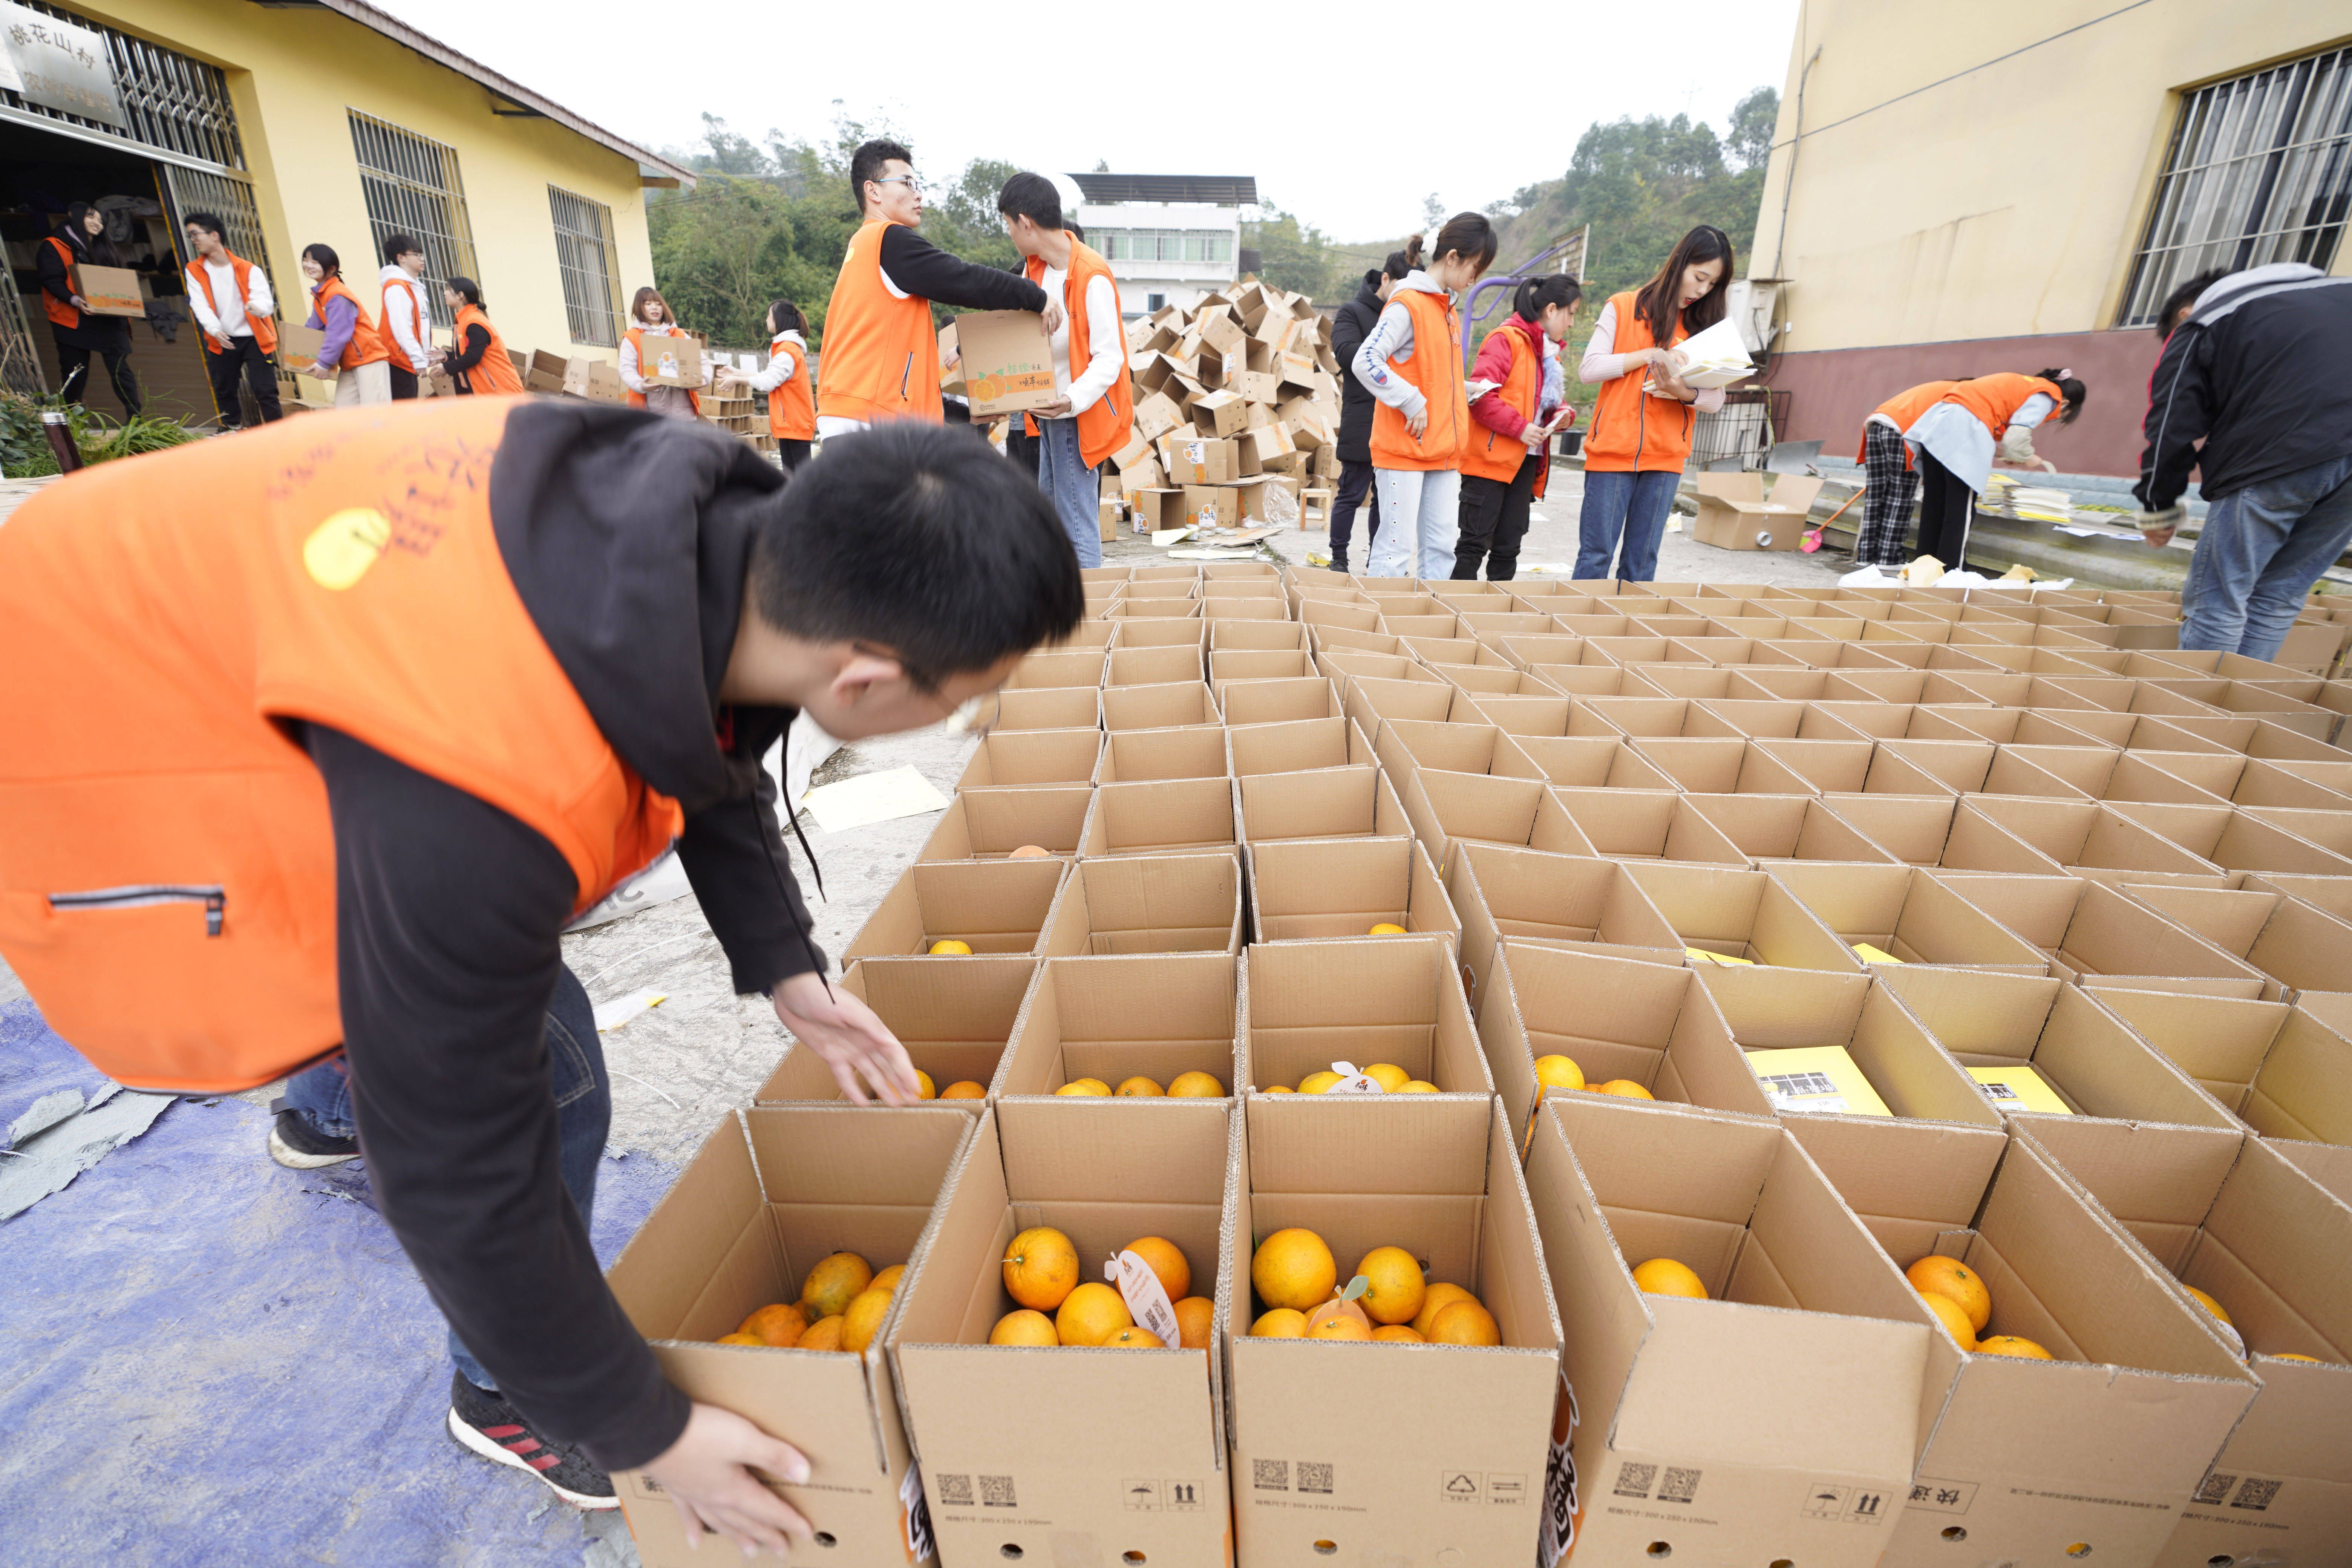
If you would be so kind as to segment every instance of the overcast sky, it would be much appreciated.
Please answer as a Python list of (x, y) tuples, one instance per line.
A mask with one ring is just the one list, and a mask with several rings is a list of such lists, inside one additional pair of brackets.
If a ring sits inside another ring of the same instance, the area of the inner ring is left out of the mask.
[[(692, 143), (706, 110), (758, 140), (771, 127), (815, 141), (827, 133), (837, 98), (854, 117), (888, 119), (910, 137), (920, 173), (941, 184), (975, 156), (1000, 157), (1050, 174), (1092, 169), (1099, 159), (1119, 173), (1255, 174), (1262, 198), (1349, 242), (1401, 237), (1418, 225), (1423, 195), (1434, 190), (1449, 210), (1480, 206), (1565, 170), (1579, 136), (1592, 121), (1686, 111), (1722, 129), (1741, 94), (1784, 79), (1799, 0), (1682, 0), (1678, 3), (1434, 8), (1381, 2), (1317, 6), (1059, 3), (1002, 6), (701, 1), (679, 6), (576, 0), (557, 9), (465, 0), (373, 0), (410, 24), (616, 133), (652, 149)], [(1448, 102), (1415, 105), (1404, 95), (1422, 82), (1444, 83)], [(1342, 59), (1372, 61), (1370, 77), (1351, 89)], [(1475, 17), (1475, 44), (1457, 43), (1451, 23)], [(1294, 32), (1289, 17), (1314, 16), (1314, 36)]]

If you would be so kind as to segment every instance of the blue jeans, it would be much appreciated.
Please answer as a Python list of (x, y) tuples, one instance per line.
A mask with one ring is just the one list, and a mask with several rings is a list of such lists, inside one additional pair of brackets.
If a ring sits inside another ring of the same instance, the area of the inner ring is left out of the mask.
[[(596, 1178), (611, 1121), (610, 1082), (587, 992), (568, 966), (560, 969), (545, 1020), (551, 1089), (558, 1113), (561, 1175), (586, 1228), (592, 1218)], [(289, 1105), (322, 1134), (342, 1138), (355, 1137), (346, 1061), (340, 1055), (287, 1080), (285, 1098)], [(479, 1388), (495, 1394), (496, 1384), (452, 1332), (448, 1337), (448, 1351), (459, 1373)]]
[(2308, 590), (2352, 542), (2352, 453), (2258, 483), (2212, 502), (2193, 554), (2184, 594), (2184, 620), (2179, 642), (2181, 649), (2233, 652), (2266, 661), (2274, 658), (2305, 601)]
[(1038, 420), (1040, 435), (1034, 445), (1038, 458), (1037, 477), (1068, 534), (1082, 569), (1101, 565), (1098, 469), (1084, 464), (1076, 418)]
[[(1666, 519), (1682, 476), (1679, 470), (1587, 471), (1584, 477), (1579, 552), (1573, 574), (1576, 578), (1616, 577), (1625, 581), (1648, 582), (1655, 580), (1657, 554)], [(1611, 571), (1612, 557), (1618, 557), (1616, 573)]]
[(1414, 470), (1374, 468), (1374, 482), (1380, 522), (1378, 531), (1368, 544), (1366, 572), (1372, 576), (1413, 577), (1431, 582), (1451, 579), (1459, 529), (1460, 475), (1455, 469)]

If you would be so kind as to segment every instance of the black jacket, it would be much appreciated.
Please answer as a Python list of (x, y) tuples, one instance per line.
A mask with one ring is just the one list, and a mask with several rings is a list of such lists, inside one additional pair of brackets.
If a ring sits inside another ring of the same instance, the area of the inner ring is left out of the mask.
[[(76, 327), (50, 322), (56, 342), (93, 352), (128, 352), (131, 345), (127, 318), (82, 313)], [(46, 237), (35, 244), (36, 270), (41, 292), (70, 304), (72, 290), (66, 264)], [(58, 228), (54, 237), (74, 248), (76, 265), (119, 266), (110, 246), (97, 255), (89, 245), (69, 228)]]
[(1384, 306), (1376, 289), (1382, 275), (1378, 269), (1367, 272), (1355, 298), (1337, 309), (1331, 330), (1331, 346), (1339, 366), (1341, 413), (1336, 445), (1340, 462), (1370, 463), (1369, 439), (1377, 400), (1351, 372), (1352, 362), (1365, 337), (1371, 332)]
[(2165, 343), (2151, 382), (2151, 403), (2144, 426), (2146, 446), (2135, 493), (2145, 510), (2162, 510), (2183, 494), (2192, 468), (2201, 470), (2201, 494), (2209, 502), (2272, 479), (2352, 454), (2352, 401), (2342, 383), (2352, 363), (2352, 279), (2329, 278), (2314, 268), (2290, 262), (2252, 268), (2218, 282)]

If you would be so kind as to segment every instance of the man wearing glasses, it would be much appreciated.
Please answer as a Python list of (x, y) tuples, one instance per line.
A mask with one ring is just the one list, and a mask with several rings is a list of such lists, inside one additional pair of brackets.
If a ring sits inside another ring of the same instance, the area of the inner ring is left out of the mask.
[(922, 195), (907, 147), (890, 140), (873, 140), (861, 145), (851, 159), (850, 180), (864, 220), (850, 242), (827, 310), (818, 389), (817, 435), (822, 440), (888, 418), (943, 419), (936, 338), (929, 308), (932, 301), (978, 310), (1017, 310), (1041, 313), (1048, 335), (1060, 325), (1062, 311), (1038, 285), (1021, 276), (964, 261), (929, 244), (916, 232), (922, 216)]

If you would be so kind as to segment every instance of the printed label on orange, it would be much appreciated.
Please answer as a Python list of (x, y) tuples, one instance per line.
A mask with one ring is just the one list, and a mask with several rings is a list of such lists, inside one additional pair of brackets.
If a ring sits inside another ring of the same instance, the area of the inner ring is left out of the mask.
[(1139, 1255), (1131, 1250), (1122, 1250), (1114, 1260), (1105, 1262), (1104, 1279), (1118, 1289), (1136, 1323), (1156, 1335), (1166, 1347), (1181, 1344), (1181, 1332), (1172, 1304), (1155, 1272)]
[(1352, 1064), (1343, 1061), (1334, 1061), (1331, 1069), (1340, 1075), (1339, 1081), (1328, 1086), (1322, 1092), (1328, 1095), (1379, 1095), (1386, 1092), (1380, 1081), (1360, 1071)]

